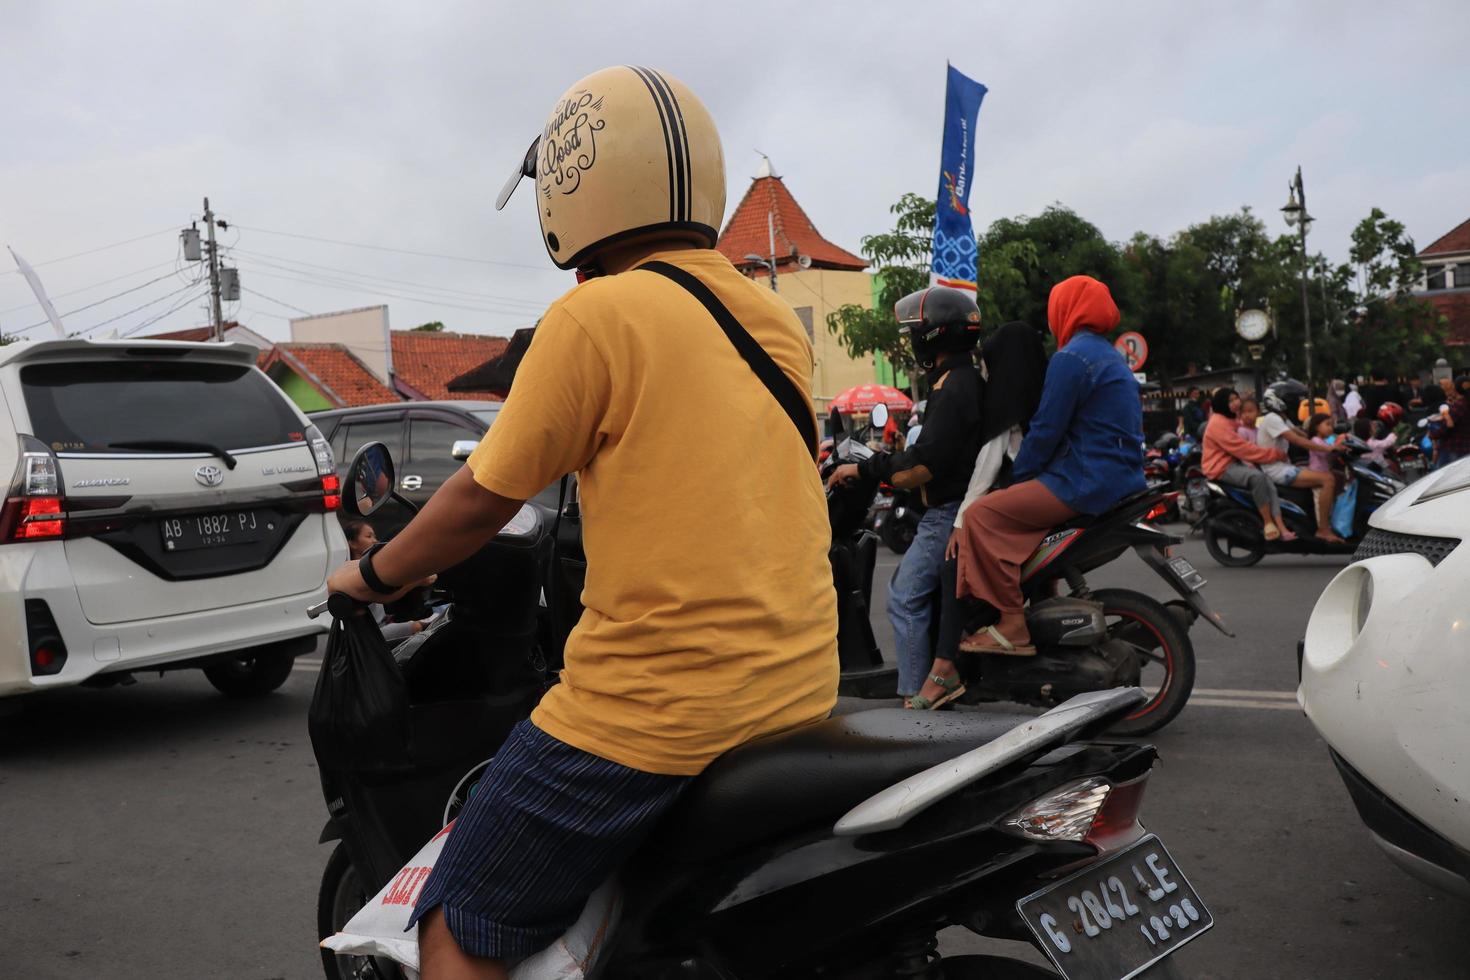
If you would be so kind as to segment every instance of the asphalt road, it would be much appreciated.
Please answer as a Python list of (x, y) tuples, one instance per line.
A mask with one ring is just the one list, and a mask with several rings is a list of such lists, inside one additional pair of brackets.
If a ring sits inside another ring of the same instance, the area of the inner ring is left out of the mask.
[[(315, 844), (325, 811), (304, 723), (315, 667), (304, 662), (280, 692), (257, 702), (227, 702), (194, 672), (147, 678), (127, 688), (64, 691), (32, 700), (0, 723), (0, 978), (313, 980), (321, 975), (314, 941), (316, 888), (329, 848)], [(1240, 634), (1230, 641), (1201, 623), (1192, 632), (1199, 659), (1196, 697), (1178, 720), (1152, 738), (1162, 754), (1144, 804), (1144, 822), (1163, 839), (1217, 919), (1216, 928), (1178, 954), (1181, 975), (1198, 978), (1462, 978), (1470, 975), (1458, 937), (1470, 927), (1470, 904), (1440, 895), (1396, 870), (1368, 840), (1317, 736), (1294, 704), (1295, 647), (1314, 599), (1342, 562), (1273, 558), (1250, 570), (1219, 569), (1191, 542), (1183, 550), (1210, 578), (1207, 596)], [(1130, 555), (1095, 577), (1095, 584), (1129, 585), (1165, 597), (1151, 573)], [(943, 937), (946, 950), (976, 949), (982, 942), (954, 929)], [(886, 648), (892, 638), (881, 613), (875, 619)], [(884, 551), (882, 582), (897, 561)]]

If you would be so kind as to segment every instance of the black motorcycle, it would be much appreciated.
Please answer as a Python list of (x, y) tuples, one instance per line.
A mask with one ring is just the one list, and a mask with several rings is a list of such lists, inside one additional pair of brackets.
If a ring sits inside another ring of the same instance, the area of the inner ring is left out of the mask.
[(1365, 458), (1370, 447), (1353, 436), (1342, 436), (1346, 441), (1346, 475), (1355, 495), (1351, 534), (1340, 544), (1315, 537), (1318, 527), (1313, 494), (1309, 489), (1277, 486), (1284, 521), (1296, 539), (1267, 541), (1263, 534), (1264, 525), (1248, 489), (1207, 479), (1199, 470), (1192, 474), (1187, 488), (1193, 511), (1202, 514), (1200, 522), (1207, 550), (1218, 563), (1232, 567), (1251, 567), (1267, 555), (1288, 554), (1317, 555), (1351, 555), (1368, 529), (1368, 516), (1407, 485), (1404, 481)]
[[(591, 980), (748, 980), (759, 978), (1012, 980), (1035, 977), (1111, 980), (1138, 975), (1173, 976), (1170, 953), (1213, 926), (1212, 917), (1161, 842), (1138, 822), (1142, 796), (1157, 753), (1148, 745), (1089, 741), (1147, 699), (1142, 691), (1127, 688), (1082, 694), (1033, 719), (977, 711), (947, 714), (878, 709), (842, 715), (792, 732), (761, 738), (719, 757), (695, 782), (617, 877), (622, 911), (586, 976)], [(546, 673), (536, 659), (537, 571), (550, 545), (544, 515), (533, 508), (464, 565), (442, 574), (437, 585), (451, 604), (449, 615), (413, 647), (394, 651), (408, 687), (407, 717), (386, 719), (373, 735), (396, 765), (324, 768), (321, 775), (330, 816), (321, 841), (337, 840), (322, 886), (318, 931), (332, 934), (449, 820), (472, 792), (477, 770), (538, 697)], [(1061, 973), (1002, 956), (941, 956), (935, 934), (952, 925), (986, 936), (1027, 941), (1044, 952)], [(383, 501), (364, 493), (358, 473), (388, 474), (383, 487), (393, 487), (391, 462), (381, 444), (371, 444), (353, 461), (344, 490), (344, 507), (367, 515)], [(329, 979), (399, 977), (397, 965), (381, 959), (328, 955), (323, 964)], [(347, 659), (329, 643), (318, 691)], [(337, 619), (358, 613), (354, 602), (336, 594), (325, 604)]]
[(915, 537), (920, 519), (925, 511), (921, 496), (911, 491), (880, 485), (870, 510), (869, 527), (892, 552), (902, 555), (907, 552)]
[[(966, 688), (963, 704), (1002, 700), (1048, 707), (1085, 692), (1140, 685), (1149, 693), (1145, 702), (1113, 725), (1114, 733), (1136, 735), (1155, 731), (1173, 719), (1184, 707), (1194, 684), (1195, 656), (1188, 629), (1201, 616), (1227, 636), (1233, 636), (1200, 593), (1206, 581), (1188, 560), (1169, 551), (1182, 540), (1148, 523), (1166, 513), (1171, 493), (1151, 487), (1124, 500), (1102, 516), (1075, 518), (1048, 535), (1023, 567), (1022, 582), (1028, 627), (1038, 652), (1033, 656), (961, 654), (958, 666)], [(858, 479), (832, 489), (828, 497), (839, 598), (839, 643), (847, 692), (870, 697), (892, 697), (893, 688), (882, 688), (872, 679), (883, 659), (867, 621), (875, 549), (857, 517), (872, 492), (872, 480)], [(1180, 596), (1166, 605), (1132, 589), (1091, 589), (1084, 575), (1132, 550)], [(827, 469), (871, 455), (871, 450), (854, 439), (841, 440), (827, 462)]]

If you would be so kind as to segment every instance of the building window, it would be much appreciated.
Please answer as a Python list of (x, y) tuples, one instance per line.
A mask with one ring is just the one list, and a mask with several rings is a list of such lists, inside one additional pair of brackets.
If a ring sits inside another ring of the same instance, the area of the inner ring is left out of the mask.
[(1443, 266), (1430, 266), (1426, 268), (1426, 281), (1428, 290), (1441, 290), (1447, 287), (1446, 277), (1447, 267)]
[(1470, 262), (1462, 262), (1454, 267), (1454, 288), (1470, 288)]
[(815, 340), (813, 318), (813, 308), (810, 306), (795, 307), (795, 312), (798, 318), (802, 322), (809, 340), (813, 343)]

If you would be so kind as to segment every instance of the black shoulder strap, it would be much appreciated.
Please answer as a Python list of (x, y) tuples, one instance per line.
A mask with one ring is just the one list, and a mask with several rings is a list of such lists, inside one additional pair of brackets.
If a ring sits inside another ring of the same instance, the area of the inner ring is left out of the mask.
[(785, 411), (814, 460), (817, 455), (816, 425), (812, 407), (785, 373), (705, 284), (689, 272), (665, 262), (653, 261), (637, 267), (664, 276), (683, 288), (704, 306), (751, 369)]

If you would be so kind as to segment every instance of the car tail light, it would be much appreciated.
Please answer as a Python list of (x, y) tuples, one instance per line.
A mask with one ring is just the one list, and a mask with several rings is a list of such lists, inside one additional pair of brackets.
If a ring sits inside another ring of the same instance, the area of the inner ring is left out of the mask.
[(1002, 826), (1028, 839), (1051, 842), (1064, 841), (1090, 843), (1102, 851), (1111, 850), (1137, 838), (1139, 832), (1137, 818), (1148, 776), (1147, 772), (1130, 781), (1114, 784), (1100, 777), (1091, 777), (1034, 800), (1004, 820)]
[(321, 482), (323, 495), (322, 499), (324, 510), (329, 511), (339, 510), (341, 502), (339, 478), (334, 474), (321, 476)]
[(304, 432), (305, 437), (312, 451), (318, 475), (324, 478), (335, 473), (335, 458), (330, 444), (323, 436), (318, 428), (313, 425), (308, 425)]
[(0, 542), (35, 541), (62, 538), (65, 531), (65, 508), (58, 462), (54, 454), (35, 438), (22, 435), (19, 463), (10, 491), (0, 512)]
[(27, 599), (24, 604), (25, 610), (31, 670), (32, 676), (46, 676), (60, 673), (67, 659), (67, 650), (54, 619), (45, 601), (38, 599)]

